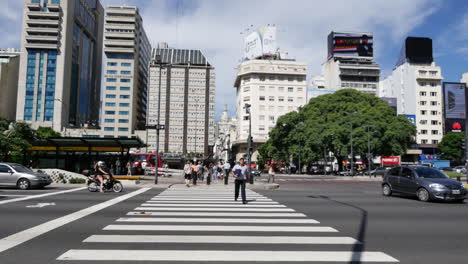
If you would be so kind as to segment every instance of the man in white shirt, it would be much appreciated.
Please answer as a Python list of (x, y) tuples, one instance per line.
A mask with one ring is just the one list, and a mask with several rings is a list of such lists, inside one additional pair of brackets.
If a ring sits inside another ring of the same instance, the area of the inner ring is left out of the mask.
[(224, 177), (224, 184), (227, 185), (228, 183), (228, 179), (231, 167), (229, 163), (230, 162), (225, 162), (227, 163), (223, 164), (223, 168), (225, 172)]
[(247, 204), (246, 195), (246, 189), (245, 191), (247, 176), (248, 178), (247, 171), (247, 167), (244, 162), (243, 158), (239, 159), (239, 163), (234, 166), (232, 170), (231, 174), (235, 179), (235, 201), (237, 201), (239, 194), (239, 189), (241, 189), (242, 200), (243, 204)]

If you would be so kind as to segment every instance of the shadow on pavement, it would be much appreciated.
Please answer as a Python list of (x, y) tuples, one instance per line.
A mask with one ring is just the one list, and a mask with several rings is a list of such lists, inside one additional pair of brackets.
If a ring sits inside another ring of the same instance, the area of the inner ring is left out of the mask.
[(334, 200), (327, 196), (320, 195), (318, 196), (308, 196), (309, 198), (322, 199), (326, 200), (358, 210), (361, 214), (361, 218), (359, 230), (357, 240), (359, 241), (354, 244), (352, 249), (353, 253), (351, 259), (349, 263), (354, 264), (362, 263), (362, 253), (365, 249), (365, 237), (367, 228), (368, 216), (367, 211), (355, 205), (348, 203), (338, 201)]

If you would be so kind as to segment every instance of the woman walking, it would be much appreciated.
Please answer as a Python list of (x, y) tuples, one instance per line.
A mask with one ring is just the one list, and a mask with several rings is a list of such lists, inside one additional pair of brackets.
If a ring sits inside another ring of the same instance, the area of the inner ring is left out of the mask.
[(184, 167), (184, 174), (185, 182), (187, 187), (190, 187), (191, 176), (192, 172), (192, 163), (188, 161), (187, 161)]

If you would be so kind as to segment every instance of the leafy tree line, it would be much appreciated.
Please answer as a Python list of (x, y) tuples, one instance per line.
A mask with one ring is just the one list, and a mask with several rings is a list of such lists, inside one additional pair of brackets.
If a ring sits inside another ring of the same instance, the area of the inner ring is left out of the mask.
[(2, 117), (0, 117), (0, 161), (24, 163), (24, 157), (31, 145), (34, 141), (44, 139), (50, 137), (59, 137), (60, 133), (55, 132), (51, 127), (40, 127), (36, 130), (32, 129), (30, 125), (24, 122), (13, 122)]
[(311, 100), (297, 112), (290, 112), (278, 118), (276, 125), (269, 133), (269, 140), (258, 149), (260, 156), (260, 164), (264, 164), (266, 160), (287, 161), (292, 157), (301, 160), (305, 164), (319, 160), (323, 160), (329, 151), (333, 152), (335, 157), (340, 167), (342, 163), (350, 155), (351, 139), (351, 125), (352, 127), (354, 155), (366, 159), (368, 148), (368, 130), (370, 134), (371, 153), (375, 156), (403, 155), (416, 136), (416, 127), (405, 117), (396, 115), (395, 110), (384, 101), (373, 95), (363, 93), (350, 89), (344, 89), (331, 94), (320, 96)]
[(464, 160), (463, 162), (464, 154), (463, 144), (465, 136), (465, 133), (456, 133), (452, 132), (446, 134), (443, 138), (438, 147), (438, 151), (442, 158), (447, 160), (451, 160), (454, 165), (464, 165)]

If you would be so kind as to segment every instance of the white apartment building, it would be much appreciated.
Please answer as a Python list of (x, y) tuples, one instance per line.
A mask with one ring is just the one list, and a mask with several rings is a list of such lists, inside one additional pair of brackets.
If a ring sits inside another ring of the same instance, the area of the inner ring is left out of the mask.
[(143, 26), (142, 18), (137, 7), (125, 6), (108, 6), (105, 10), (104, 39), (104, 86), (102, 98), (101, 128), (104, 137), (128, 137), (132, 135), (135, 130), (144, 130), (146, 125), (148, 78), (149, 66), (151, 51), (151, 46)]
[[(397, 114), (406, 116), (415, 120), (417, 131), (416, 142), (423, 148), (435, 148), (440, 142), (443, 136), (443, 96), (441, 82), (443, 78), (441, 68), (435, 64), (432, 58), (432, 40), (424, 38), (407, 38), (403, 50), (402, 55), (396, 67), (391, 74), (380, 83), (380, 90), (379, 95), (382, 97), (392, 97), (397, 98)], [(412, 49), (421, 50), (425, 49), (427, 45), (430, 45), (430, 50), (425, 54), (414, 56)]]
[(12, 49), (0, 49), (0, 116), (6, 118), (10, 120), (15, 120), (16, 116), (16, 109), (17, 97), (18, 85), (19, 69), (20, 53), (18, 50)]
[(98, 0), (24, 0), (21, 52), (16, 119), (30, 123), (33, 127), (48, 126), (59, 132), (65, 127), (98, 127), (99, 123), (101, 76), (103, 27), (104, 10)]
[(233, 145), (237, 160), (247, 152), (247, 141), (249, 130), (249, 119), (244, 108), (245, 104), (250, 104), (252, 131), (254, 153), (252, 157), (253, 162), (257, 160), (257, 154), (255, 148), (267, 141), (269, 132), (275, 125), (278, 118), (286, 113), (294, 111), (307, 103), (307, 84), (306, 80), (307, 68), (305, 63), (292, 60), (269, 60), (255, 59), (242, 62), (239, 67), (234, 86), (237, 91), (236, 103), (238, 124), (237, 129), (237, 136)]
[(460, 82), (465, 83), (466, 83), (468, 87), (468, 73), (463, 73), (462, 76), (461, 80), (460, 81)]
[[(157, 125), (159, 115), (159, 124), (164, 126), (164, 130), (160, 130), (159, 143), (159, 152), (186, 154), (190, 153), (207, 157), (211, 154), (214, 143), (214, 120), (215, 86), (215, 69), (207, 60), (200, 50), (178, 49), (168, 47), (166, 43), (160, 43), (158, 48), (152, 50), (150, 70), (150, 81), (148, 122), (150, 126)], [(148, 128), (147, 135), (148, 151), (156, 151), (156, 131)], [(158, 110), (159, 97), (160, 98), (159, 113)]]

